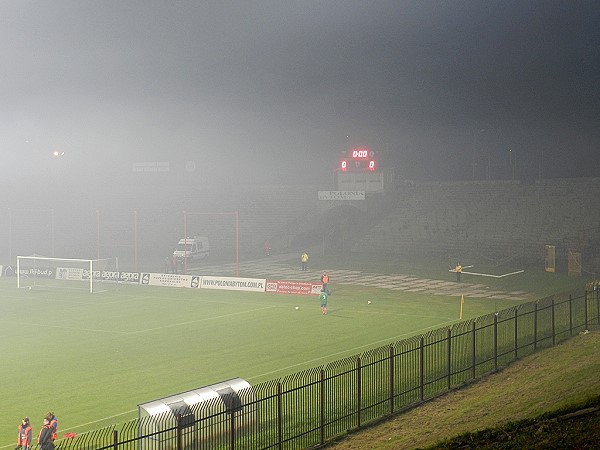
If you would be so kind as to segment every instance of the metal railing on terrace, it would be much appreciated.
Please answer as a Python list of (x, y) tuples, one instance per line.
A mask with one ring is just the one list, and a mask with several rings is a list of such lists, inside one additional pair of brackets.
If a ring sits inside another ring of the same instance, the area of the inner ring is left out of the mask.
[(143, 417), (121, 424), (56, 441), (57, 449), (174, 450), (190, 449), (217, 450), (305, 449), (319, 446), (351, 430), (383, 417), (398, 413), (493, 372), (540, 349), (551, 347), (581, 332), (600, 329), (600, 291), (597, 283), (588, 287), (583, 294), (554, 296), (453, 325), (318, 367), (254, 386), (240, 392), (189, 407), (184, 406), (159, 415)]

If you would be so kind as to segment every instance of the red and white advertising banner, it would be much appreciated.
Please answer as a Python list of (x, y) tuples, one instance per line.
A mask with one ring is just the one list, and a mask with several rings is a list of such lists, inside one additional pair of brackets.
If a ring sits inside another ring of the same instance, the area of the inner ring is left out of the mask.
[(172, 274), (154, 273), (142, 273), (140, 284), (144, 285), (159, 286), (174, 287), (197, 288), (199, 287), (200, 280), (200, 276)]
[(213, 289), (232, 290), (252, 291), (259, 292), (264, 292), (265, 290), (266, 279), (241, 278), (231, 277), (203, 276), (201, 278), (201, 288)]
[(277, 280), (267, 280), (266, 292), (287, 294), (306, 295), (319, 295), (323, 284), (317, 283), (293, 281)]

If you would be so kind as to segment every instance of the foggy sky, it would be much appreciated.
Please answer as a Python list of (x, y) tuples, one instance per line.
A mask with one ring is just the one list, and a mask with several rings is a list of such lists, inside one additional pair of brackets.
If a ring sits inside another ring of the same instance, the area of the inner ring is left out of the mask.
[[(597, 176), (600, 144), (600, 7), (596, 1), (321, 1), (105, 1), (66, 0), (46, 1), (0, 0), (0, 45), (3, 63), (0, 87), (0, 176), (3, 183), (18, 183), (25, 179), (118, 180), (136, 178), (131, 169), (134, 162), (168, 161), (173, 175), (183, 171), (187, 161), (194, 161), (198, 180), (230, 179), (258, 182), (313, 182), (331, 178), (341, 151), (360, 144), (379, 154), (380, 167), (392, 167), (401, 179), (476, 179), (513, 177), (509, 154), (516, 155), (517, 178)], [(66, 153), (59, 163), (50, 156), (55, 149)]]

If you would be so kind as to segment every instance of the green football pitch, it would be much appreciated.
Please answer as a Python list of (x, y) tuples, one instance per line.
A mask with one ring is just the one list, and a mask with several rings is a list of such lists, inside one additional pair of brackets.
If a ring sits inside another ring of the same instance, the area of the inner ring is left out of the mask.
[[(0, 377), (0, 448), (14, 447), (17, 427), (22, 416), (29, 416), (36, 436), (46, 411), (54, 411), (59, 419), (59, 436), (68, 431), (83, 433), (137, 417), (137, 404), (237, 377), (256, 384), (312, 368), (438, 328), (446, 327), (459, 320), (460, 298), (351, 285), (334, 285), (327, 316), (322, 316), (317, 297), (210, 290), (114, 285), (106, 292), (92, 294), (68, 289), (17, 289), (15, 279), (0, 279), (0, 347), (3, 361)], [(521, 303), (514, 300), (468, 298), (464, 305), (463, 319), (480, 316)], [(537, 272), (529, 287), (544, 285), (546, 289), (558, 289), (557, 276)], [(524, 274), (516, 287), (512, 279), (491, 280), (497, 288), (527, 288)], [(443, 264), (437, 274), (452, 279)], [(583, 286), (584, 280), (578, 279), (576, 285)]]

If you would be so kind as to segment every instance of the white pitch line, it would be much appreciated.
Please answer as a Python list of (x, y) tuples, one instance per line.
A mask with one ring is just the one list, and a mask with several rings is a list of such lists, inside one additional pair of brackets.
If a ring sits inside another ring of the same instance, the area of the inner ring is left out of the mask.
[[(474, 267), (474, 265), (469, 265), (465, 266), (462, 266), (463, 269), (468, 268)], [(456, 272), (456, 270), (454, 269), (449, 269), (449, 272)], [(466, 272), (461, 272), (464, 273)]]
[(128, 414), (130, 414), (137, 411), (135, 409), (109, 416), (89, 422), (73, 426), (68, 428), (69, 429), (63, 430), (61, 428), (61, 431), (67, 431), (80, 428), (86, 426), (101, 422), (121, 416)]
[[(129, 332), (116, 330), (108, 330), (89, 328), (84, 328), (65, 325), (58, 325), (39, 323), (40, 324), (32, 323), (28, 323), (28, 325), (36, 327), (45, 328), (65, 329), (78, 331), (91, 332), (105, 333), (110, 334), (124, 334), (122, 335), (130, 334)], [(0, 323), (13, 323), (15, 322), (0, 321)]]
[[(66, 432), (84, 427), (98, 423), (131, 413), (138, 411), (136, 410), (130, 410), (124, 412), (109, 416), (89, 422), (77, 425), (64, 429), (61, 428), (61, 432)], [(14, 446), (14, 443), (9, 445), (0, 446), (0, 449), (8, 448)], [(57, 443), (63, 440), (67, 440), (69, 438), (57, 438)], [(92, 430), (88, 432), (92, 432), (96, 430)], [(85, 432), (81, 434), (89, 433)]]
[(164, 329), (182, 326), (206, 321), (239, 315), (244, 314), (251, 312), (259, 311), (268, 309), (277, 308), (277, 306), (270, 306), (268, 307), (260, 308), (248, 310), (217, 316), (210, 317), (189, 321), (178, 323), (176, 323), (158, 327), (150, 328), (142, 330), (127, 332), (127, 334), (137, 334), (149, 332)]
[(264, 373), (253, 377), (249, 377), (249, 379), (260, 378), (276, 373), (281, 372), (325, 359), (329, 359), (333, 357), (355, 351), (366, 347), (370, 348), (374, 345), (382, 343), (388, 343), (396, 341), (400, 338), (407, 336), (413, 336), (419, 332), (431, 329), (435, 329), (450, 323), (455, 323), (457, 320), (452, 320), (411, 332), (403, 333), (399, 335), (383, 339), (347, 350), (334, 353), (324, 356), (312, 359), (307, 361)]
[[(480, 276), (496, 278), (500, 278), (521, 273), (524, 273), (524, 270), (519, 270), (517, 271), (508, 273), (500, 275), (485, 274), (483, 273), (470, 272), (462, 271), (463, 274), (466, 274)], [(474, 265), (471, 265), (467, 266), (463, 266), (463, 268), (469, 268), (474, 267)], [(449, 272), (456, 272), (456, 270), (454, 269), (449, 269)]]
[(467, 272), (461, 272), (464, 274), (468, 274), (472, 275), (488, 277), (497, 278), (501, 278), (521, 273), (524, 273), (524, 270), (521, 270), (517, 271), (500, 275), (485, 274), (481, 273)]

